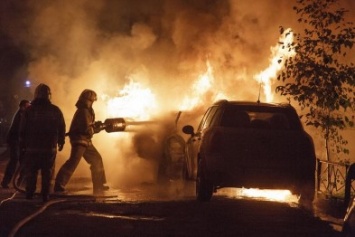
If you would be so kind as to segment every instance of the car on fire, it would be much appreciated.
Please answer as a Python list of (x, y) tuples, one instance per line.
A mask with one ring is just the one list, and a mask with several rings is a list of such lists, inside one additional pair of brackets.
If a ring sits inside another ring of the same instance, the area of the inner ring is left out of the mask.
[(208, 108), (196, 130), (190, 125), (183, 126), (182, 131), (190, 135), (186, 142), (186, 165), (187, 177), (196, 180), (196, 198), (200, 201), (209, 201), (217, 190), (225, 187), (275, 189), (286, 189), (299, 196), (299, 200), (309, 204), (313, 201), (315, 192), (315, 172), (316, 158), (313, 140), (309, 134), (305, 131), (296, 110), (289, 104), (283, 104), (240, 101), (231, 101), (223, 100), (215, 103)]

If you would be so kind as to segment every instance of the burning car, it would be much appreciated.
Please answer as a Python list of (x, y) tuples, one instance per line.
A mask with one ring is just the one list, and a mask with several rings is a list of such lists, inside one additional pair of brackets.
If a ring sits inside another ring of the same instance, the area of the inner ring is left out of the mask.
[(286, 189), (299, 196), (301, 201), (312, 203), (315, 192), (315, 168), (316, 160), (313, 140), (305, 131), (295, 109), (289, 104), (276, 104), (255, 102), (233, 101), (224, 100), (215, 103), (206, 111), (197, 129), (190, 125), (183, 126), (183, 133), (191, 135), (186, 143), (187, 174), (189, 178), (196, 179), (196, 196), (198, 201), (209, 201), (217, 190), (224, 187), (235, 187), (273, 189)]

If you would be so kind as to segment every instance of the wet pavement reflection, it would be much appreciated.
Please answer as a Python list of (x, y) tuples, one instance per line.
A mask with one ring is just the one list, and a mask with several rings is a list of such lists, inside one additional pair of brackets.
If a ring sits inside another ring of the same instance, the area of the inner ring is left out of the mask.
[[(195, 181), (171, 180), (166, 180), (168, 181), (153, 183), (145, 183), (126, 186), (116, 187), (111, 185), (109, 190), (102, 193), (102, 197), (105, 197), (112, 201), (131, 202), (154, 201), (188, 200), (192, 200), (195, 199)], [(93, 194), (90, 185), (90, 180), (85, 179), (81, 179), (75, 180), (72, 184), (68, 185), (68, 196), (88, 196)]]

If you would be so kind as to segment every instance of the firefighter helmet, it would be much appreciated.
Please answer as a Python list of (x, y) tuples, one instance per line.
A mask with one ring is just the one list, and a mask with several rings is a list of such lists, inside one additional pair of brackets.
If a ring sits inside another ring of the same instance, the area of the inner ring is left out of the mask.
[(24, 99), (20, 101), (19, 106), (20, 107), (26, 106), (25, 105), (30, 103), (30, 101), (25, 99)]
[(38, 85), (35, 90), (34, 97), (36, 99), (48, 99), (49, 101), (51, 94), (51, 92), (49, 86), (45, 84), (42, 83)]
[(79, 99), (79, 100), (84, 101), (88, 101), (86, 100), (93, 102), (97, 100), (97, 95), (95, 91), (88, 89), (86, 89), (80, 94)]

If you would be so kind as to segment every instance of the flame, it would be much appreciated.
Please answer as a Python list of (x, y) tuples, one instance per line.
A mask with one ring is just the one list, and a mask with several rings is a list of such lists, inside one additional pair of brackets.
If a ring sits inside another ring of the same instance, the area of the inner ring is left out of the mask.
[(298, 202), (298, 198), (294, 195), (288, 190), (279, 190), (259, 189), (247, 189), (243, 188), (236, 194), (239, 196), (253, 198), (264, 199), (272, 201), (283, 202)]
[(205, 73), (199, 76), (198, 80), (193, 84), (192, 88), (193, 92), (189, 94), (191, 95), (189, 96), (185, 96), (182, 103), (180, 107), (180, 110), (190, 110), (199, 105), (203, 103), (202, 99), (204, 94), (206, 94), (212, 87), (214, 81), (213, 70), (213, 69), (209, 61), (206, 62), (207, 69)]
[(287, 29), (284, 34), (280, 36), (279, 42), (283, 42), (283, 44), (278, 44), (272, 47), (271, 48), (271, 54), (270, 65), (264, 70), (258, 74), (253, 77), (263, 86), (263, 90), (266, 98), (266, 102), (273, 102), (273, 93), (271, 92), (272, 80), (276, 78), (278, 71), (280, 71), (284, 65), (284, 60), (280, 61), (280, 59), (291, 57), (295, 55), (295, 50), (287, 50), (289, 49), (283, 45), (290, 45), (293, 41), (293, 34), (291, 29)]
[(108, 115), (112, 117), (126, 117), (138, 120), (146, 120), (150, 118), (151, 114), (157, 107), (156, 97), (149, 88), (144, 88), (140, 83), (130, 80), (130, 81), (119, 93), (117, 97), (112, 98), (107, 101), (107, 107)]

